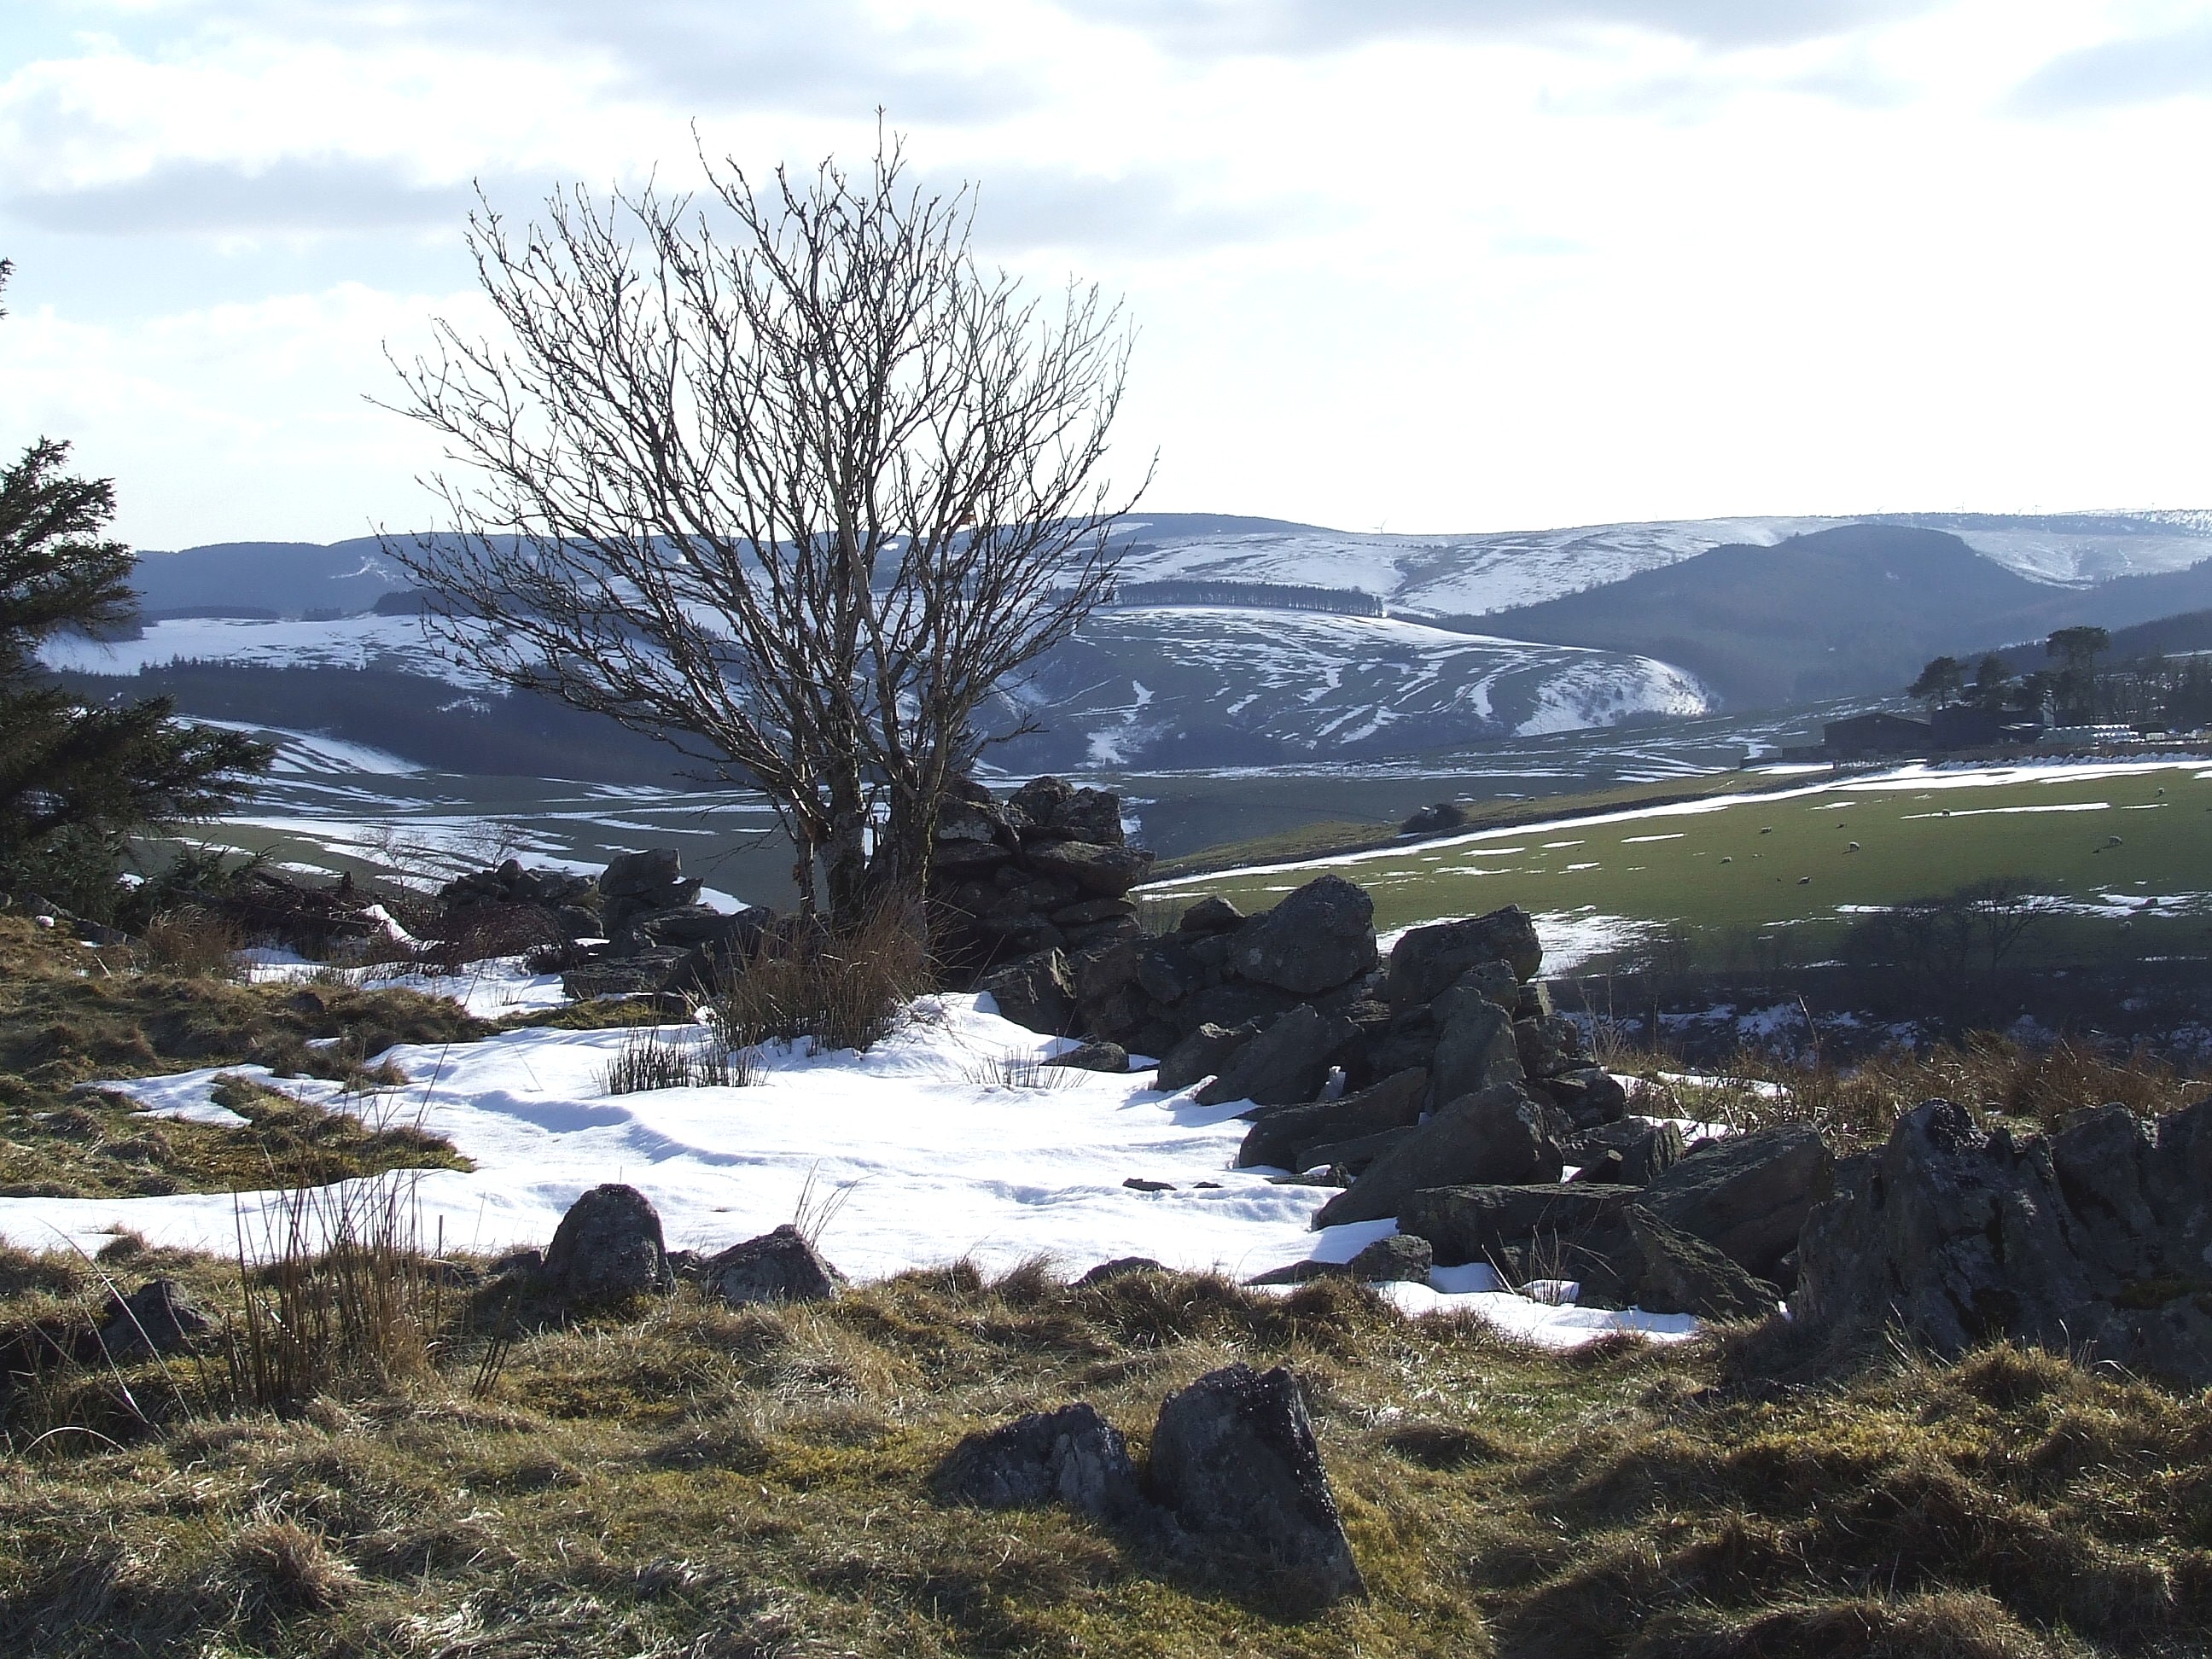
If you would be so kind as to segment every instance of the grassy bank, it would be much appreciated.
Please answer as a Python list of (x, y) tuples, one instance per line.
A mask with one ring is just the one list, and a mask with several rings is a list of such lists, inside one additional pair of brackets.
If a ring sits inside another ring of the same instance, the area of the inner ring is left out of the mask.
[[(396, 1386), (320, 1394), (288, 1416), (237, 1411), (194, 1362), (62, 1378), (11, 1411), (12, 1451), (0, 1463), (0, 1645), (61, 1656), (176, 1653), (1612, 1655), (2185, 1653), (2212, 1617), (2212, 1405), (2005, 1348), (1948, 1367), (1890, 1353), (1846, 1376), (1801, 1372), (1787, 1328), (1723, 1333), (1681, 1348), (1616, 1344), (1565, 1358), (1516, 1348), (1471, 1322), (1406, 1321), (1360, 1288), (1328, 1283), (1275, 1301), (1212, 1279), (1146, 1274), (1083, 1291), (1026, 1270), (988, 1285), (958, 1267), (869, 1285), (829, 1306), (729, 1311), (690, 1297), (521, 1336), (489, 1383), (478, 1359), (497, 1292), (457, 1313), (437, 1369)], [(927, 1473), (963, 1432), (1020, 1412), (1085, 1397), (1141, 1443), (1164, 1394), (1233, 1358), (1297, 1368), (1370, 1596), (1305, 1622), (1059, 1510), (981, 1514), (929, 1498)], [(9, 1258), (10, 1314), (82, 1308), (99, 1288), (80, 1263)], [(224, 1271), (201, 1262), (182, 1269), (220, 1298)], [(144, 1427), (115, 1403), (125, 1386), (156, 1421)]]

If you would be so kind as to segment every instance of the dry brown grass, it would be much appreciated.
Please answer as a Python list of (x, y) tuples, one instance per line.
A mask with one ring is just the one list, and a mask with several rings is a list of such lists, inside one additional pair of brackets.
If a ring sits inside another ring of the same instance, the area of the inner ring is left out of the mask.
[[(2147, 1054), (2118, 1060), (2075, 1043), (2033, 1048), (1998, 1034), (1978, 1033), (1922, 1053), (1884, 1050), (1848, 1066), (1807, 1064), (1747, 1051), (1713, 1087), (1697, 1087), (1664, 1081), (1658, 1073), (1695, 1069), (1639, 1050), (1618, 1050), (1601, 1057), (1613, 1070), (1644, 1078), (1645, 1110), (1753, 1128), (1783, 1121), (1811, 1121), (1841, 1151), (1886, 1138), (1899, 1115), (1930, 1098), (1942, 1097), (1966, 1105), (1982, 1115), (2047, 1130), (2075, 1109), (2117, 1101), (2145, 1115), (2159, 1115), (2205, 1097), (2212, 1083)], [(1753, 1085), (1778, 1085), (1782, 1095), (1766, 1093)]]
[(820, 1049), (866, 1049), (896, 1029), (912, 1002), (935, 985), (926, 931), (914, 915), (893, 907), (831, 929), (791, 922), (769, 932), (741, 969), (732, 974), (706, 1006), (707, 1015), (729, 1049), (744, 1049), (769, 1040), (811, 1039)]
[(71, 1197), (148, 1195), (284, 1183), (313, 1161), (321, 1180), (409, 1163), (451, 1164), (451, 1150), (393, 1124), (386, 1134), (267, 1091), (241, 1091), (239, 1109), (253, 1121), (243, 1128), (140, 1118), (123, 1098), (76, 1092), (75, 1084), (237, 1063), (263, 1064), (280, 1077), (309, 1075), (371, 1089), (395, 1079), (368, 1069), (365, 1061), (397, 1042), (440, 1042), (476, 1036), (489, 1029), (451, 1002), (405, 992), (342, 985), (255, 987), (204, 975), (140, 970), (124, 951), (95, 952), (38, 930), (19, 918), (0, 917), (0, 1195)]
[[(523, 1334), (485, 1398), (467, 1389), (495, 1285), (460, 1308), (423, 1372), (334, 1383), (285, 1418), (236, 1411), (179, 1370), (182, 1409), (135, 1433), (110, 1419), (118, 1446), (58, 1438), (0, 1463), (0, 1650), (107, 1656), (177, 1652), (1277, 1655), (1855, 1656), (2191, 1653), (2212, 1615), (2212, 1406), (2006, 1347), (1946, 1367), (1894, 1354), (1851, 1376), (1802, 1376), (1790, 1331), (1729, 1333), (1681, 1349), (1617, 1344), (1571, 1362), (1516, 1347), (1470, 1320), (1405, 1321), (1363, 1289), (1332, 1280), (1270, 1298), (1206, 1276), (1136, 1275), (1079, 1291), (1033, 1266), (994, 1281), (962, 1265), (862, 1287), (835, 1304), (732, 1311), (684, 1294), (646, 1310)], [(927, 1496), (928, 1472), (963, 1432), (1024, 1411), (1089, 1398), (1141, 1447), (1164, 1394), (1232, 1358), (1297, 1368), (1371, 1597), (1298, 1622), (1252, 1595), (1058, 1510), (991, 1514), (942, 1507)], [(83, 1278), (84, 1268), (16, 1264), (14, 1279)]]
[(234, 980), (243, 977), (239, 956), (246, 943), (241, 929), (233, 921), (196, 906), (156, 915), (145, 928), (142, 942), (142, 957), (147, 972), (176, 976)]

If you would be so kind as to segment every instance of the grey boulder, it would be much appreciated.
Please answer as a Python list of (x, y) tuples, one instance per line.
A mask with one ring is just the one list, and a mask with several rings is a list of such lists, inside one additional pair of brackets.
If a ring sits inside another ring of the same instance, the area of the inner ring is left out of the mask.
[(1782, 1258), (1794, 1250), (1812, 1206), (1830, 1196), (1834, 1161), (1819, 1133), (1806, 1124), (1790, 1124), (1711, 1142), (1654, 1177), (1644, 1190), (1643, 1205), (1665, 1224), (1703, 1240), (1755, 1275), (1770, 1278)]
[(1312, 1149), (1361, 1139), (1393, 1129), (1410, 1127), (1418, 1121), (1426, 1091), (1427, 1073), (1418, 1069), (1401, 1073), (1363, 1091), (1336, 1100), (1282, 1107), (1261, 1115), (1248, 1133), (1237, 1158), (1237, 1167), (1273, 1166), (1295, 1172), (1313, 1166)]
[(1257, 1021), (1249, 1021), (1232, 1028), (1203, 1022), (1162, 1057), (1155, 1079), (1158, 1089), (1176, 1091), (1227, 1072), (1241, 1050), (1261, 1033)]
[(1076, 1016), (1075, 981), (1066, 956), (1055, 947), (1024, 957), (992, 970), (978, 981), (977, 988), (992, 995), (1000, 1016), (1026, 1029), (1043, 1035), (1060, 1035), (1068, 1031)]
[(1711, 1246), (1667, 1225), (1639, 1205), (1629, 1205), (1621, 1214), (1641, 1263), (1634, 1292), (1636, 1305), (1655, 1314), (1688, 1314), (1706, 1320), (1759, 1320), (1773, 1316), (1781, 1304), (1781, 1293), (1773, 1285), (1755, 1278)]
[(1532, 980), (1540, 966), (1542, 952), (1532, 918), (1516, 906), (1509, 906), (1481, 916), (1412, 929), (1399, 939), (1391, 954), (1386, 994), (1394, 1008), (1430, 1001), (1471, 968), (1500, 959), (1508, 962), (1516, 981)]
[(1374, 966), (1377, 959), (1371, 900), (1364, 890), (1340, 878), (1329, 874), (1310, 882), (1239, 928), (1232, 939), (1229, 963), (1242, 978), (1305, 997), (1347, 983)]
[(581, 1302), (617, 1301), (672, 1288), (673, 1275), (666, 1262), (662, 1228), (656, 1209), (644, 1195), (628, 1185), (611, 1183), (596, 1187), (581, 1194), (564, 1215), (546, 1252), (540, 1273), (555, 1294)]
[(769, 1233), (734, 1245), (702, 1262), (697, 1273), (702, 1283), (726, 1304), (734, 1307), (763, 1303), (784, 1304), (832, 1300), (844, 1288), (845, 1279), (792, 1224), (784, 1224)]
[(1365, 1592), (1295, 1378), (1285, 1367), (1259, 1373), (1239, 1363), (1202, 1376), (1164, 1401), (1152, 1439), (1148, 1473), (1152, 1494), (1205, 1553), (1263, 1583), (1285, 1601), (1313, 1610)]
[(1455, 988), (1438, 998), (1434, 1005), (1439, 1030), (1435, 1045), (1431, 1081), (1431, 1100), (1440, 1103), (1522, 1079), (1512, 1021), (1506, 1012), (1473, 989)]
[(1229, 1068), (1200, 1090), (1195, 1099), (1206, 1106), (1247, 1099), (1260, 1106), (1293, 1104), (1314, 1101), (1326, 1084), (1333, 1057), (1357, 1036), (1357, 1028), (1340, 1016), (1326, 1015), (1309, 1005), (1301, 1005), (1288, 1011), (1237, 1052)]
[(1451, 1102), (1372, 1163), (1354, 1184), (1326, 1204), (1311, 1224), (1316, 1228), (1400, 1215), (1401, 1230), (1412, 1231), (1401, 1220), (1405, 1206), (1420, 1190), (1468, 1183), (1498, 1184), (1556, 1182), (1564, 1165), (1558, 1148), (1549, 1133), (1543, 1106), (1516, 1085), (1507, 1083)]
[(1115, 1520), (1138, 1513), (1143, 1504), (1138, 1475), (1123, 1437), (1088, 1403), (1078, 1401), (1048, 1413), (1034, 1413), (997, 1428), (968, 1435), (940, 1464), (931, 1477), (932, 1488), (942, 1501), (988, 1509), (1036, 1507), (1056, 1502), (1097, 1518)]

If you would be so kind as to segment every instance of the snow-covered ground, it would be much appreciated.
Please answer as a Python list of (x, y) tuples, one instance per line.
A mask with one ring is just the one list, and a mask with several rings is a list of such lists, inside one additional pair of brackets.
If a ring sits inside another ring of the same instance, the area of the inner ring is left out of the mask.
[[(1209, 1108), (1148, 1087), (1151, 1078), (1053, 1070), (1048, 1087), (1008, 1086), (996, 1080), (1004, 1060), (1042, 1056), (1058, 1045), (1000, 1018), (982, 1000), (950, 995), (923, 1005), (915, 1022), (866, 1054), (771, 1051), (754, 1085), (607, 1094), (603, 1076), (633, 1034), (522, 1029), (468, 1045), (398, 1047), (387, 1056), (414, 1081), (368, 1103), (340, 1097), (337, 1085), (292, 1079), (275, 1085), (372, 1117), (416, 1123), (450, 1139), (477, 1169), (411, 1175), (423, 1238), (468, 1251), (544, 1243), (580, 1192), (614, 1180), (637, 1186), (658, 1206), (671, 1247), (715, 1250), (793, 1219), (805, 1193), (842, 1199), (823, 1241), (825, 1255), (862, 1279), (965, 1258), (994, 1270), (1044, 1255), (1071, 1273), (1118, 1255), (1148, 1255), (1182, 1269), (1218, 1268), (1241, 1278), (1309, 1257), (1341, 1261), (1392, 1228), (1387, 1222), (1309, 1231), (1329, 1189), (1271, 1183), (1264, 1173), (1231, 1167), (1246, 1129), (1233, 1105)], [(132, 1229), (156, 1243), (226, 1252), (266, 1235), (281, 1194), (252, 1193), (105, 1200), (0, 1199), (0, 1235), (19, 1246), (95, 1249), (118, 1229)], [(1468, 1310), (1534, 1341), (1564, 1346), (1621, 1328), (1675, 1339), (1695, 1328), (1687, 1317), (1551, 1306), (1502, 1290), (1486, 1267), (1440, 1269), (1435, 1286), (1395, 1286), (1389, 1292), (1406, 1310)], [(152, 1112), (222, 1121), (210, 1094), (218, 1070), (112, 1085)], [(667, 1037), (704, 1042), (704, 1028), (665, 1028)], [(1171, 1183), (1172, 1192), (1131, 1189), (1130, 1178)]]

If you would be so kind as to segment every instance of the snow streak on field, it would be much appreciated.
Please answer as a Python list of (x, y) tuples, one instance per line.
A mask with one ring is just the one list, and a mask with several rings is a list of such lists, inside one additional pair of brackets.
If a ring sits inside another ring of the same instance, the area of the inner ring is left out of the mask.
[[(546, 1243), (567, 1206), (592, 1185), (621, 1180), (643, 1190), (660, 1211), (671, 1247), (715, 1250), (792, 1219), (803, 1190), (843, 1194), (823, 1248), (848, 1273), (868, 1278), (966, 1258), (998, 1271), (1042, 1255), (1072, 1272), (1119, 1255), (1147, 1255), (1181, 1269), (1218, 1268), (1241, 1278), (1310, 1255), (1341, 1261), (1393, 1227), (1386, 1221), (1310, 1232), (1308, 1224), (1330, 1190), (1270, 1183), (1267, 1172), (1231, 1168), (1246, 1126), (1222, 1108), (1151, 1090), (1149, 1077), (1047, 1071), (1052, 1087), (1006, 1086), (1000, 1062), (1037, 1058), (1060, 1045), (1001, 1020), (972, 998), (946, 997), (921, 1009), (918, 1021), (866, 1055), (773, 1052), (757, 1085), (608, 1095), (603, 1076), (631, 1034), (524, 1030), (453, 1048), (400, 1046), (387, 1056), (416, 1081), (372, 1109), (447, 1136), (477, 1168), (413, 1176), (424, 1234), (468, 1251)], [(28, 1249), (68, 1242), (92, 1252), (118, 1229), (134, 1229), (155, 1243), (231, 1252), (238, 1237), (262, 1238), (272, 1194), (100, 1200), (0, 1199), (0, 1236)], [(1547, 1306), (1501, 1291), (1487, 1267), (1441, 1270), (1438, 1288), (1396, 1286), (1392, 1294), (1410, 1311), (1464, 1308), (1539, 1341), (1566, 1346), (1621, 1328), (1677, 1337), (1692, 1328), (1687, 1318)], [(222, 1121), (209, 1093), (216, 1072), (113, 1085), (149, 1111)], [(344, 1109), (364, 1109), (330, 1085), (291, 1079), (274, 1084)], [(1176, 1190), (1146, 1193), (1122, 1185), (1132, 1177), (1170, 1182)], [(670, 1028), (667, 1038), (703, 1042), (703, 1028)]]
[[(2212, 838), (2212, 772), (2197, 756), (1963, 766), (1906, 765), (1875, 774), (1828, 776), (1761, 795), (1715, 794), (1688, 801), (1479, 831), (1327, 858), (1174, 878), (1146, 890), (1166, 896), (1219, 892), (1250, 909), (1326, 871), (1361, 884), (1375, 899), (1378, 927), (1398, 928), (1517, 903), (1592, 942), (1671, 925), (1694, 930), (1757, 930), (1838, 922), (1996, 876), (2015, 878), (2047, 899), (2053, 917), (2125, 916), (2147, 926), (2119, 946), (2202, 952), (2212, 895), (2203, 851)], [(2154, 939), (2149, 924), (2172, 923)]]

